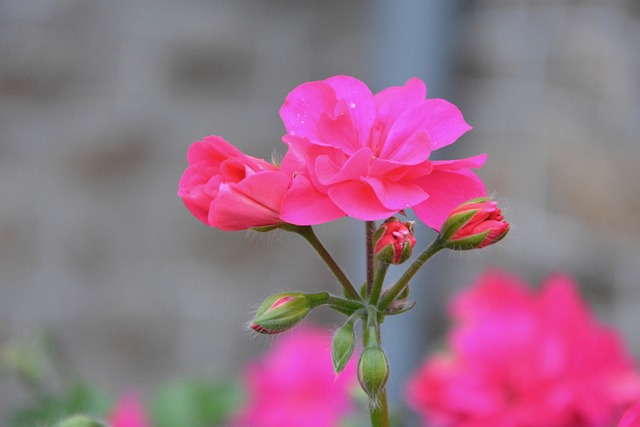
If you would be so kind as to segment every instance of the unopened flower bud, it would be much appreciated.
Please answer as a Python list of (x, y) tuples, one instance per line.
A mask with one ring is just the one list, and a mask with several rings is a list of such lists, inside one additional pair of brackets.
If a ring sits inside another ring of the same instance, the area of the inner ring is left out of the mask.
[(446, 247), (450, 249), (463, 250), (482, 248), (500, 240), (507, 234), (509, 227), (495, 201), (485, 198), (471, 200), (457, 207), (451, 212), (443, 225), (440, 235), (445, 241)]
[(389, 376), (389, 365), (385, 354), (378, 344), (365, 346), (358, 363), (357, 372), (359, 382), (363, 390), (365, 391), (372, 401), (375, 401), (386, 384)]
[(385, 354), (380, 345), (378, 333), (377, 319), (373, 316), (378, 316), (374, 309), (370, 309), (367, 318), (368, 325), (363, 332), (364, 349), (358, 362), (357, 371), (358, 379), (362, 388), (369, 397), (371, 402), (375, 404), (379, 395), (383, 391), (389, 376), (389, 365)]
[(409, 221), (403, 222), (392, 216), (384, 222), (376, 232), (373, 238), (375, 247), (374, 250), (379, 260), (386, 263), (393, 264), (399, 264), (405, 261), (411, 256), (411, 252), (416, 242), (413, 232), (414, 221)]
[(85, 416), (80, 415), (76, 415), (61, 421), (54, 427), (104, 427), (104, 425)]
[(354, 321), (351, 317), (342, 327), (337, 330), (333, 338), (332, 345), (332, 360), (335, 373), (338, 374), (343, 370), (349, 361), (355, 348), (356, 342), (356, 337), (354, 329)]
[(251, 325), (251, 328), (258, 333), (267, 334), (277, 334), (285, 331), (291, 328), (307, 316), (312, 308), (324, 302), (327, 294), (319, 294), (309, 295), (298, 292), (288, 292), (273, 295), (267, 298), (259, 308)]

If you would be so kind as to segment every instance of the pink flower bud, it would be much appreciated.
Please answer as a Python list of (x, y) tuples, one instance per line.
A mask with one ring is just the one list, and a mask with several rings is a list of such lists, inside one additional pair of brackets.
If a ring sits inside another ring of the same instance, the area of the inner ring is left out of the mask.
[(505, 221), (500, 209), (497, 207), (497, 203), (487, 198), (480, 198), (471, 200), (457, 207), (450, 213), (443, 226), (440, 235), (446, 242), (446, 247), (451, 249), (462, 250), (481, 248), (492, 244), (502, 239), (507, 233), (509, 229), (509, 224)]
[(287, 292), (273, 295), (267, 298), (259, 308), (251, 325), (251, 328), (258, 333), (267, 334), (277, 334), (285, 331), (291, 328), (306, 317), (312, 308), (324, 303), (328, 297), (328, 293), (306, 294), (298, 292)]
[(410, 257), (412, 249), (416, 242), (413, 232), (414, 222), (412, 221), (403, 222), (392, 216), (384, 222), (374, 235), (375, 249), (375, 253), (380, 261), (392, 264), (398, 264), (403, 262)]

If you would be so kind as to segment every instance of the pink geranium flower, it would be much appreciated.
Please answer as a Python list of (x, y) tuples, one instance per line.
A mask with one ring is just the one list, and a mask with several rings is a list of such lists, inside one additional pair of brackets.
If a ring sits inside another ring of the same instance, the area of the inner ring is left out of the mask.
[(290, 93), (280, 111), (287, 133), (282, 139), (290, 147), (281, 168), (295, 174), (292, 187), (285, 197), (281, 211), (282, 219), (293, 224), (304, 225), (328, 222), (346, 215), (362, 220), (376, 220), (389, 217), (407, 208), (413, 208), (418, 218), (434, 229), (439, 229), (448, 213), (462, 202), (486, 194), (482, 182), (469, 169), (481, 167), (485, 160), (485, 154), (462, 160), (436, 161), (429, 159), (432, 152), (450, 144), (471, 128), (455, 105), (441, 99), (425, 99), (426, 87), (420, 79), (412, 78), (402, 87), (390, 87), (374, 95), (363, 82), (349, 76), (335, 76), (322, 81), (304, 83)]
[(112, 412), (109, 417), (110, 427), (147, 427), (151, 425), (148, 422), (145, 407), (139, 395), (135, 393), (127, 393), (119, 398)]
[(331, 340), (330, 334), (318, 329), (299, 327), (280, 336), (275, 345), (263, 359), (249, 366), (245, 373), (245, 383), (248, 393), (248, 401), (232, 424), (235, 427), (339, 427), (339, 421), (353, 409), (350, 393), (353, 387), (357, 385), (355, 364), (351, 360), (339, 376), (334, 373), (330, 352)]
[(277, 167), (267, 161), (246, 155), (219, 136), (208, 136), (194, 143), (188, 151), (187, 158), (189, 164), (180, 181), (178, 194), (192, 214), (205, 224), (225, 230), (241, 230), (256, 227), (275, 225), (282, 222), (279, 216), (280, 207), (284, 194), (290, 183), (290, 177), (280, 172)]
[(547, 279), (539, 292), (533, 292), (520, 279), (495, 271), (485, 275), (471, 288), (455, 299), (451, 311), (458, 324), (450, 336), (450, 352), (432, 357), (416, 374), (408, 387), (408, 402), (428, 421), (440, 426), (473, 427), (606, 427), (614, 425), (624, 406), (640, 398), (640, 378), (618, 334), (598, 322), (578, 295), (574, 282), (566, 276), (556, 275)]

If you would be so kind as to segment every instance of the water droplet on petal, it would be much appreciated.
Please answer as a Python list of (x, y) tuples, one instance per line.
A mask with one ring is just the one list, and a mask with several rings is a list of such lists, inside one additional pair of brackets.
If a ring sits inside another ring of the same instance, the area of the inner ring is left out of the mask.
[(349, 105), (349, 107), (353, 109), (354, 108), (356, 107), (356, 103), (355, 102), (351, 102)]

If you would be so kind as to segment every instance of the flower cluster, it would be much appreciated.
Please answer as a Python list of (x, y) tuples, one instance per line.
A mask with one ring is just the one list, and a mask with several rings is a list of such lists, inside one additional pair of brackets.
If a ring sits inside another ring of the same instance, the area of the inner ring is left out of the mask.
[(441, 99), (425, 99), (426, 87), (420, 79), (412, 78), (403, 87), (390, 87), (374, 95), (363, 82), (349, 76), (335, 76), (324, 80), (305, 83), (294, 89), (287, 97), (280, 111), (286, 130), (283, 140), (288, 149), (280, 165), (246, 155), (219, 136), (210, 136), (194, 143), (186, 156), (189, 164), (180, 181), (178, 193), (194, 216), (209, 226), (230, 230), (275, 226), (281, 224), (310, 225), (328, 222), (346, 216), (368, 221), (384, 219), (411, 207), (419, 219), (438, 231), (449, 212), (461, 203), (485, 194), (484, 185), (470, 169), (482, 167), (486, 155), (457, 160), (430, 160), (431, 153), (454, 142), (470, 128), (455, 105)]
[(497, 270), (483, 275), (475, 285), (455, 299), (451, 311), (458, 324), (450, 336), (450, 352), (432, 357), (417, 373), (408, 388), (408, 399), (411, 406), (433, 424), (441, 426), (472, 427), (600, 427), (614, 425), (626, 405), (640, 399), (640, 377), (619, 336), (612, 330), (598, 323), (579, 296), (573, 281), (566, 276), (555, 275), (548, 278), (539, 292), (534, 292), (518, 279)]
[[(463, 250), (486, 247), (502, 239), (510, 229), (495, 202), (487, 198), (483, 182), (471, 171), (484, 165), (486, 155), (454, 160), (431, 160), (432, 152), (451, 144), (471, 128), (455, 105), (441, 99), (426, 99), (426, 86), (417, 78), (410, 79), (404, 86), (388, 88), (374, 95), (363, 82), (349, 76), (336, 76), (324, 80), (301, 84), (287, 96), (279, 112), (287, 130), (282, 139), (288, 150), (279, 164), (247, 156), (218, 136), (210, 136), (193, 144), (187, 155), (189, 164), (180, 181), (178, 193), (189, 210), (205, 224), (225, 230), (254, 229), (260, 231), (279, 229), (299, 234), (315, 249), (342, 287), (344, 299), (325, 291), (313, 294), (288, 292), (272, 295), (263, 302), (250, 325), (254, 331), (263, 334), (279, 334), (296, 326), (316, 307), (327, 306), (349, 318), (334, 334), (327, 366), (343, 379), (351, 364), (358, 337), (355, 331), (355, 323), (362, 322), (362, 348), (356, 369), (357, 378), (369, 401), (372, 426), (389, 426), (386, 386), (390, 373), (388, 359), (382, 347), (380, 325), (386, 316), (401, 314), (415, 305), (408, 300), (410, 280), (433, 255), (444, 249)], [(298, 411), (304, 421), (298, 425), (334, 426), (337, 420), (333, 411), (318, 404), (318, 394), (331, 409), (348, 400), (342, 392), (325, 387), (323, 371), (307, 365), (323, 354), (301, 356), (299, 344), (291, 344), (249, 374), (252, 405), (236, 421), (238, 427), (297, 426)], [(365, 221), (365, 261), (366, 281), (358, 290), (315, 234), (311, 226), (336, 220), (345, 216)], [(413, 232), (415, 222), (398, 220), (408, 208), (426, 225), (439, 232), (435, 240), (420, 253), (395, 283), (385, 286), (387, 268), (408, 261), (417, 242)], [(299, 357), (307, 357), (301, 363), (303, 371), (294, 368)], [(301, 339), (311, 339), (311, 333), (299, 332)], [(376, 220), (385, 220), (377, 230)], [(309, 379), (300, 386), (299, 378)], [(309, 373), (318, 371), (318, 379)]]

